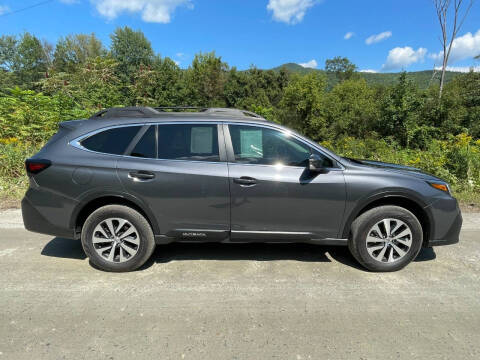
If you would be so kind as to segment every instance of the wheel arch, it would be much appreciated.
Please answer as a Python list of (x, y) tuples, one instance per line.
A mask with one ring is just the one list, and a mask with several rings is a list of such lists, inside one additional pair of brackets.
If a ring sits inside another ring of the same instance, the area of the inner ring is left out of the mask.
[(376, 207), (387, 205), (399, 206), (408, 210), (416, 216), (422, 226), (423, 236), (423, 245), (427, 244), (433, 229), (433, 220), (431, 215), (425, 207), (425, 205), (418, 200), (404, 194), (382, 194), (369, 199), (356, 207), (351, 213), (343, 227), (342, 234), (342, 238), (348, 238), (350, 234), (351, 225), (356, 218), (367, 211)]
[(80, 233), (83, 225), (88, 216), (94, 211), (99, 208), (106, 205), (123, 205), (132, 208), (140, 213), (149, 223), (152, 228), (154, 234), (159, 234), (159, 228), (153, 213), (137, 199), (125, 194), (109, 194), (96, 197), (91, 196), (87, 199), (84, 199), (76, 208), (71, 218), (71, 226), (74, 230), (76, 239)]

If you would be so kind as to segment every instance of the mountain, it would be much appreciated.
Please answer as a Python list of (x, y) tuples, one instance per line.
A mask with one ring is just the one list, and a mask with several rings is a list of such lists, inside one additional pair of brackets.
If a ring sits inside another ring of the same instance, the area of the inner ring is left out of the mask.
[[(407, 77), (418, 85), (420, 88), (425, 89), (431, 84), (435, 83), (439, 84), (440, 72), (436, 73), (435, 80), (432, 80), (433, 70), (424, 70), (426, 71), (407, 72)], [(377, 84), (386, 85), (394, 84), (398, 79), (401, 73), (372, 73), (360, 72), (359, 74), (371, 85)], [(315, 72), (325, 73), (325, 71), (319, 69), (305, 68), (295, 63), (287, 63), (271, 69), (278, 72), (282, 68), (287, 69), (290, 73), (305, 74)], [(453, 72), (447, 71), (445, 79), (446, 83), (462, 73), (458, 72)], [(334, 83), (334, 74), (327, 74), (328, 79), (330, 84)]]

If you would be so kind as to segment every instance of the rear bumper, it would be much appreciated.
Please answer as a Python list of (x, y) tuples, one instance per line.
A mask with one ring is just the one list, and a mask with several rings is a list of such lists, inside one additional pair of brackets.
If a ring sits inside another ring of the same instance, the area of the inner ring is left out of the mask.
[(63, 228), (55, 225), (48, 221), (32, 204), (26, 196), (21, 202), (22, 214), (24, 225), (26, 229), (30, 231), (59, 237), (68, 238), (74, 238), (73, 230), (67, 228)]
[(434, 236), (428, 241), (427, 245), (428, 247), (435, 246), (449, 245), (458, 243), (463, 220), (457, 201), (452, 198), (447, 207), (445, 201), (440, 204), (435, 204), (436, 211), (437, 213), (435, 217), (436, 223), (435, 230), (433, 234)]

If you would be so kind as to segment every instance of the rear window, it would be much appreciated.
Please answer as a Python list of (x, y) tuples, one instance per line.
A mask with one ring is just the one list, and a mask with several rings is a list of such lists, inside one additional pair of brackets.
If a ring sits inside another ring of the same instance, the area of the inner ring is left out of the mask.
[(125, 127), (121, 127), (109, 129), (98, 133), (89, 137), (80, 142), (82, 146), (89, 150), (104, 153), (122, 155), (132, 140), (141, 128), (141, 126), (127, 126)]
[(172, 125), (158, 125), (158, 159), (188, 160), (199, 161), (219, 161), (218, 137), (217, 132), (217, 125), (209, 124), (177, 124)]

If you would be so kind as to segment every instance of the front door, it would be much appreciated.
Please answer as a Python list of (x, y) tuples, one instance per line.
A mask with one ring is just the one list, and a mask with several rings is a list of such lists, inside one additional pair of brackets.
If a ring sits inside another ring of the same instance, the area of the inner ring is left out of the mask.
[[(334, 161), (322, 154), (288, 132), (271, 127), (248, 124), (230, 124), (224, 128), (227, 141), (227, 146), (231, 199), (231, 237), (233, 241), (266, 241), (282, 241), (333, 238), (337, 237), (345, 206), (345, 183), (342, 169), (335, 166)], [(308, 170), (308, 159), (313, 151), (324, 158), (325, 170), (321, 173), (313, 173)]]
[(193, 241), (213, 241), (222, 240), (228, 237), (230, 228), (228, 169), (226, 162), (222, 162), (224, 155), (224, 145), (218, 141), (218, 125), (205, 123), (168, 124), (152, 125), (127, 155), (117, 162), (117, 172), (127, 192), (141, 199), (155, 215), (162, 235)]

